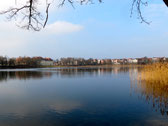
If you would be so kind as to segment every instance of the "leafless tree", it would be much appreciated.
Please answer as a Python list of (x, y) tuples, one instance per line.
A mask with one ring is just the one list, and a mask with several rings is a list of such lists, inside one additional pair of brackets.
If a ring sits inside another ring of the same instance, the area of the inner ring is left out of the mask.
[[(134, 7), (135, 7), (137, 12), (138, 12), (138, 17), (140, 18), (141, 22), (146, 22), (144, 23), (149, 24), (149, 22), (145, 20), (142, 14), (141, 9), (142, 6), (147, 6), (148, 5), (148, 1), (146, 0), (133, 0), (131, 11), (131, 15), (132, 17)], [(163, 0), (166, 5), (167, 7), (168, 5), (168, 0)]]
[[(47, 23), (49, 16), (49, 10), (51, 3), (46, 0), (45, 17), (44, 15), (38, 8), (39, 2), (38, 4), (38, 0), (26, 0), (28, 1), (24, 5), (20, 7), (16, 7), (10, 8), (7, 10), (0, 12), (0, 14), (8, 14), (8, 19), (11, 20), (15, 19), (16, 20), (20, 19), (18, 26), (25, 29), (30, 30), (39, 31), (40, 29), (45, 27)], [(141, 11), (141, 7), (143, 6), (147, 6), (148, 2), (147, 0), (133, 0), (132, 4), (131, 15), (133, 14), (133, 11), (135, 8), (138, 13), (138, 17), (140, 18), (141, 22), (144, 22), (148, 24), (150, 23), (145, 20)], [(81, 5), (89, 3), (93, 3), (95, 1), (93, 0), (60, 0), (60, 2), (59, 6), (63, 6), (66, 2), (69, 2), (73, 7), (74, 2), (79, 2)], [(168, 0), (163, 0), (166, 5), (168, 6)], [(97, 1), (101, 2), (104, 0), (94, 0)], [(16, 2), (17, 4), (17, 0), (15, 0)]]
[[(49, 8), (51, 4), (50, 2), (49, 4), (47, 0), (46, 1), (46, 10), (45, 10), (46, 12), (45, 21), (43, 18), (42, 12), (39, 11), (38, 6), (38, 0), (27, 0), (27, 1), (24, 6), (18, 7), (10, 8), (7, 10), (0, 12), (0, 14), (8, 14), (8, 15), (7, 19), (11, 20), (16, 19), (14, 20), (20, 19), (18, 26), (25, 29), (31, 30), (38, 31), (43, 27), (45, 27), (48, 20)], [(19, 15), (19, 19), (18, 17)], [(44, 20), (44, 22), (42, 21)]]

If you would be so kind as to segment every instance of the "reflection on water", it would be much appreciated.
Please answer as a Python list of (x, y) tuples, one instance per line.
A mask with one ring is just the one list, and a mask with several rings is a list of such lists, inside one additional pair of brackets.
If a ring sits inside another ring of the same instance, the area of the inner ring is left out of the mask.
[(65, 77), (76, 77), (89, 76), (97, 76), (105, 74), (113, 74), (117, 75), (119, 73), (127, 73), (129, 71), (129, 67), (101, 67), (89, 68), (85, 67), (87, 68), (70, 68), (50, 69), (40, 69), (31, 71), (29, 70), (13, 71), (1, 71), (0, 74), (0, 81), (12, 79), (28, 80), (31, 79), (38, 79), (46, 77), (50, 77), (54, 75), (54, 76)]
[[(135, 70), (130, 72), (130, 77), (132, 81), (131, 85), (133, 89), (135, 92), (140, 94), (140, 96), (138, 96), (142, 99), (146, 99), (144, 100), (149, 104), (151, 104), (153, 108), (156, 112), (158, 111), (163, 115), (167, 115), (168, 117), (168, 84), (165, 84), (163, 78), (164, 80), (164, 77), (158, 78), (160, 79), (156, 81), (150, 80), (145, 80), (141, 78), (145, 76), (144, 70), (143, 72), (143, 68), (141, 71), (137, 71)], [(153, 73), (151, 71), (151, 77)], [(149, 76), (149, 73), (148, 74)]]
[[(34, 78), (35, 79), (41, 78), (45, 76), (42, 72), (32, 71), (14, 71), (10, 72), (10, 71), (7, 72), (3, 71), (5, 72), (0, 72), (0, 81), (6, 80), (6, 81), (10, 79), (25, 79), (23, 80), (28, 79)], [(50, 75), (52, 74), (48, 73), (50, 77)]]
[[(147, 83), (137, 79), (141, 72), (141, 68), (135, 67), (97, 67), (93, 68), (62, 68), (50, 69), (16, 70), (0, 71), (0, 126), (72, 126), (136, 126), (168, 126), (168, 122), (166, 114), (167, 110), (167, 89), (160, 84), (158, 85)], [(143, 102), (144, 96), (147, 103), (151, 103), (154, 105), (151, 106)], [(152, 110), (153, 106), (157, 110), (161, 110), (161, 113)], [(141, 99), (137, 99), (139, 95)], [(130, 90), (132, 95), (130, 96)]]

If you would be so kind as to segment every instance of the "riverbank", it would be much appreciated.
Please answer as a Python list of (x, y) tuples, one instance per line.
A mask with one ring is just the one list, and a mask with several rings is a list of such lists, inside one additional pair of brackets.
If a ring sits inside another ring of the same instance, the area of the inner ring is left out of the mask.
[(68, 67), (68, 68), (72, 67), (76, 67), (89, 68), (102, 67), (141, 67), (145, 65), (132, 64), (128, 65), (122, 65), (116, 64), (118, 65), (90, 65), (78, 66), (42, 66), (39, 68), (61, 68), (59, 67), (63, 68), (67, 68)]
[(34, 68), (40, 68), (37, 66), (0, 66), (0, 69), (26, 69), (31, 68), (29, 69)]
[(131, 64), (128, 65), (127, 63), (127, 65), (123, 64), (125, 65), (116, 64), (118, 65), (91, 65), (77, 66), (0, 66), (0, 69), (24, 69), (39, 68), (73, 68), (71, 67), (76, 68), (90, 68), (105, 67), (142, 67), (145, 65)]

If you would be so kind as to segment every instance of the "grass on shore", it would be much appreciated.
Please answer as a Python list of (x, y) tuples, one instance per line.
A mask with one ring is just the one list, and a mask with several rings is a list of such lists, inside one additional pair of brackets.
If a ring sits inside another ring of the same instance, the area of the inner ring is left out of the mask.
[(142, 69), (138, 75), (138, 83), (137, 88), (141, 93), (142, 95), (140, 96), (145, 96), (145, 100), (149, 103), (152, 103), (153, 109), (156, 111), (161, 111), (159, 112), (163, 115), (168, 115), (168, 110), (167, 112), (168, 107), (168, 103), (167, 98), (168, 100), (168, 63), (157, 63), (155, 64), (145, 65)]
[(157, 83), (161, 84), (168, 85), (168, 63), (155, 63), (157, 64), (152, 64), (144, 66), (144, 67), (141, 72), (140, 79), (143, 81), (147, 81), (151, 83)]

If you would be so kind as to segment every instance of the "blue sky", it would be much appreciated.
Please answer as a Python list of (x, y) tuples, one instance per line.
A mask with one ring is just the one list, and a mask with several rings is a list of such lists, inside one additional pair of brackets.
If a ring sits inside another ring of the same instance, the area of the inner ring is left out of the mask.
[(60, 8), (57, 8), (57, 3), (53, 4), (50, 11), (50, 16), (47, 27), (39, 32), (26, 31), (19, 29), (15, 26), (15, 22), (6, 22), (3, 16), (0, 17), (0, 34), (1, 38), (0, 43), (0, 55), (6, 55), (10, 57), (25, 56), (39, 56), (57, 58), (64, 57), (105, 58), (119, 58), (138, 57), (142, 57), (146, 56), (150, 57), (161, 56), (168, 56), (168, 49), (167, 51), (168, 43), (168, 31), (166, 26), (168, 26), (168, 10), (161, 0), (152, 0), (146, 8), (142, 8), (143, 16), (147, 21), (151, 21), (150, 26), (144, 23), (140, 23), (140, 20), (137, 19), (137, 14), (135, 10), (133, 16), (134, 17), (130, 18), (130, 14), (131, 4), (132, 0), (105, 0), (101, 4), (97, 2), (91, 4), (80, 6), (82, 5), (75, 4), (75, 9), (72, 8), (68, 3), (64, 6)]

